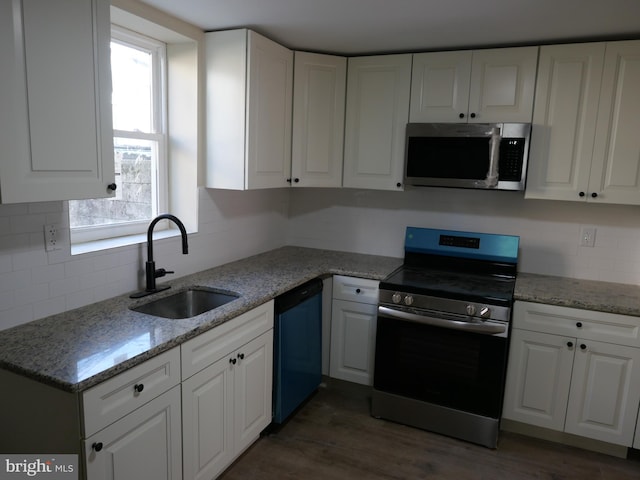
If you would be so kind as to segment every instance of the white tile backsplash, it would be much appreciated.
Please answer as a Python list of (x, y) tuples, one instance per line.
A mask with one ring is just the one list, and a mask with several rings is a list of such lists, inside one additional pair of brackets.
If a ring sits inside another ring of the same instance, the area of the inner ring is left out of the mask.
[[(66, 202), (43, 202), (34, 204), (0, 205), (0, 330), (143, 288), (143, 268), (147, 253), (146, 244), (130, 246), (72, 256), (70, 252)], [(189, 255), (182, 255), (180, 237), (174, 237), (154, 242), (154, 257), (158, 268), (162, 267), (177, 272), (158, 281), (186, 275), (244, 257), (282, 246), (286, 243), (289, 194), (288, 189), (247, 192), (199, 190), (200, 223), (198, 233), (189, 234)], [(61, 250), (45, 252), (43, 226), (49, 222), (61, 225)]]
[[(499, 192), (428, 188), (410, 190), (403, 192), (380, 192), (345, 189), (329, 191), (296, 189), (292, 193), (288, 242), (293, 245), (308, 246), (402, 257), (405, 226), (410, 226), (519, 235), (520, 239), (519, 271), (634, 284), (640, 283), (640, 210), (635, 206), (596, 205), (567, 202), (525, 200), (522, 192)], [(597, 228), (595, 248), (580, 246), (580, 232), (583, 225)]]
[[(402, 257), (405, 227), (412, 226), (510, 234), (521, 236), (520, 271), (636, 284), (640, 282), (640, 213), (638, 207), (524, 200), (522, 193), (437, 189), (416, 189), (403, 192), (389, 192), (347, 189), (284, 189), (241, 192), (199, 189), (199, 231), (189, 235), (189, 255), (182, 255), (179, 236), (154, 242), (154, 256), (157, 266), (176, 271), (175, 278), (288, 244), (338, 250)], [(44, 202), (35, 204), (0, 205), (0, 330), (9, 327), (130, 292), (143, 286), (143, 268), (147, 253), (146, 243), (72, 256), (69, 248), (67, 210), (65, 202)], [(45, 253), (42, 228), (45, 223), (62, 224), (63, 250)], [(581, 226), (597, 228), (595, 248), (579, 246)]]

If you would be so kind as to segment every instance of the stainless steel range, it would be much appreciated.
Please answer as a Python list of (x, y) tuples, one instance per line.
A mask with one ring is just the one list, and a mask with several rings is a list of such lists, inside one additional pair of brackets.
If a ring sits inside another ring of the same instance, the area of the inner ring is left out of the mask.
[(407, 227), (404, 264), (380, 283), (372, 411), (372, 415), (495, 448), (497, 444), (507, 360), (509, 330), (518, 257), (519, 236), (511, 236)]

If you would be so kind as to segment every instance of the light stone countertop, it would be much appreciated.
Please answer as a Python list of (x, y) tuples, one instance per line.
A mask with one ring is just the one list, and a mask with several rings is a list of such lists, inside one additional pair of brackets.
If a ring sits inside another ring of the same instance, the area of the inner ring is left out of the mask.
[[(66, 391), (77, 392), (85, 390), (266, 302), (311, 279), (335, 274), (381, 280), (403, 263), (401, 258), (386, 257), (299, 247), (284, 247), (233, 262), (169, 282), (171, 289), (135, 301), (125, 295), (32, 322), (0, 332), (0, 367), (29, 377)], [(518, 273), (514, 299), (526, 301), (629, 315), (640, 316), (640, 286), (523, 273)], [(170, 320), (131, 311), (130, 308), (173, 294), (189, 286), (203, 286), (237, 292), (240, 298), (214, 310), (189, 319)]]
[[(168, 282), (173, 288), (135, 301), (125, 295), (0, 331), (0, 367), (29, 377), (66, 391), (74, 392), (83, 391), (109, 378), (270, 300), (311, 279), (335, 274), (381, 280), (402, 263), (403, 259), (297, 247), (284, 247)], [(130, 308), (174, 293), (189, 286), (204, 286), (237, 292), (241, 297), (219, 308), (188, 319), (170, 320), (131, 311)]]
[(640, 317), (640, 286), (635, 285), (578, 279), (525, 273), (519, 273), (517, 278), (514, 296), (516, 300), (562, 306), (580, 309), (599, 311)]

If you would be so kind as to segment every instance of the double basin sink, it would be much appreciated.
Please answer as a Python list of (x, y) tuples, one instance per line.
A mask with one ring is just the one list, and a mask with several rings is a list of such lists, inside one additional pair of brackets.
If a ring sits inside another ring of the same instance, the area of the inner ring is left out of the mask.
[(141, 305), (131, 309), (134, 311), (168, 319), (184, 319), (193, 317), (212, 310), (239, 298), (239, 295), (233, 292), (223, 292), (219, 290), (199, 286), (197, 287), (191, 287), (176, 293)]

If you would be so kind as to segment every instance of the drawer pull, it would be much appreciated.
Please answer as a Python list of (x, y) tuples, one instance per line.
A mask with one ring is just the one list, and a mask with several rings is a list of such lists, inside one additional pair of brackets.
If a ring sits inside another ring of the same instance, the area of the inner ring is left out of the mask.
[(359, 294), (361, 293), (361, 289), (360, 288), (356, 288), (356, 293)]
[(137, 393), (141, 393), (144, 389), (144, 385), (142, 384), (138, 384), (134, 385), (134, 391)]
[(230, 358), (229, 360), (230, 364), (235, 365), (237, 362), (236, 358)]
[(242, 353), (239, 353), (237, 356), (239, 360), (243, 360), (245, 357), (246, 356)]
[(583, 326), (582, 322), (577, 322), (576, 325), (577, 328), (581, 328)]
[(586, 351), (587, 347), (585, 344), (581, 344), (580, 347), (580, 349), (584, 351), (585, 349)]
[(568, 343), (567, 341), (567, 347), (572, 348), (574, 346), (573, 342), (569, 341)]
[(97, 442), (92, 444), (92, 449), (96, 452), (100, 452), (103, 448), (103, 443), (101, 442)]

